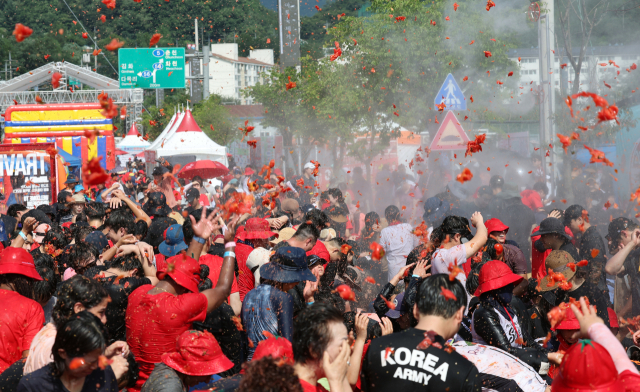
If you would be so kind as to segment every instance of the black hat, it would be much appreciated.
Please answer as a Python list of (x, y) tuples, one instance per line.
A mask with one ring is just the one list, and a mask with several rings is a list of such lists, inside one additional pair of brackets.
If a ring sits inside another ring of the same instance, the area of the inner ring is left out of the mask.
[(490, 186), (491, 188), (495, 188), (502, 187), (504, 184), (504, 180), (501, 176), (497, 175), (495, 175), (491, 177), (490, 182)]
[(543, 220), (540, 224), (538, 231), (531, 234), (531, 237), (547, 234), (557, 234), (562, 236), (568, 240), (572, 239), (567, 235), (565, 231), (565, 227), (559, 219), (550, 217)]
[(567, 208), (564, 213), (564, 220), (563, 222), (565, 226), (569, 226), (572, 220), (577, 219), (583, 216), (583, 212), (585, 209), (581, 206), (576, 204)]
[(147, 215), (152, 216), (167, 216), (171, 212), (171, 208), (167, 204), (166, 200), (166, 196), (161, 192), (154, 192), (149, 194), (149, 201), (143, 206), (143, 210)]
[(86, 236), (84, 242), (93, 245), (100, 253), (109, 246), (108, 240), (104, 234), (101, 231), (97, 230)]
[(66, 179), (65, 184), (79, 183), (79, 182), (78, 178), (74, 175), (70, 175), (67, 177), (67, 181)]
[(152, 246), (156, 249), (164, 240), (164, 233), (166, 229), (173, 225), (177, 223), (175, 219), (164, 216), (159, 217), (154, 217), (150, 226), (148, 230), (147, 235), (144, 241)]
[(43, 223), (50, 225), (52, 225), (52, 222), (48, 216), (41, 210), (37, 209), (32, 209), (34, 210), (30, 210), (21, 216), (21, 221), (23, 224), (27, 217), (33, 217), (37, 220), (36, 221), (42, 224)]
[(198, 189), (191, 187), (193, 188), (188, 189), (185, 196), (186, 200), (190, 203), (195, 199), (199, 199), (200, 195), (200, 193)]
[(310, 211), (316, 209), (316, 207), (312, 204), (305, 204), (300, 207), (301, 212), (305, 214)]
[(306, 281), (310, 281), (315, 282), (317, 279), (311, 272), (308, 267), (306, 254), (303, 249), (295, 247), (282, 247), (277, 249), (275, 254), (271, 258), (269, 263), (265, 264), (260, 267), (260, 274), (261, 278), (283, 283), (290, 283)]
[(312, 254), (306, 256), (306, 259), (309, 270), (310, 269), (314, 266), (319, 263), (324, 264), (325, 262), (325, 260), (314, 254)]
[(627, 218), (621, 217), (613, 219), (610, 223), (608, 227), (608, 232), (605, 239), (611, 240), (615, 240), (619, 238), (622, 231), (628, 228), (635, 228), (639, 226), (631, 220)]
[(158, 176), (164, 175), (167, 171), (168, 173), (168, 169), (165, 169), (167, 168), (161, 166), (158, 166), (154, 168), (152, 174), (153, 176), (160, 175)]

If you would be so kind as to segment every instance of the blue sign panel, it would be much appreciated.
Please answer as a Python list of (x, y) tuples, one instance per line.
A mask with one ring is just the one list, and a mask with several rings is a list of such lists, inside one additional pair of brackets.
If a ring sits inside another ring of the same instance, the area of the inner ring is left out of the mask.
[[(448, 74), (441, 88), (435, 98), (435, 106), (439, 105), (444, 102), (446, 106), (445, 110), (449, 110), (458, 111), (467, 109), (465, 98), (462, 91), (455, 80), (452, 74)], [(433, 109), (440, 110), (437, 106)]]

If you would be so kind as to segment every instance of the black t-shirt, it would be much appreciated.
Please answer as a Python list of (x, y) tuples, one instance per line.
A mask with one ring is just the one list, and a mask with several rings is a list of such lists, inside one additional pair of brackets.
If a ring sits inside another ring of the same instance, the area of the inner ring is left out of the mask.
[(629, 285), (631, 287), (632, 305), (632, 316), (640, 315), (640, 273), (639, 269), (640, 249), (635, 249), (626, 258), (623, 265), (625, 270), (621, 275), (628, 275)]
[(119, 340), (126, 341), (125, 315), (128, 304), (128, 297), (133, 291), (142, 286), (152, 284), (148, 278), (130, 277), (121, 278), (115, 283), (117, 276), (109, 276), (103, 277), (99, 275), (94, 278), (107, 290), (111, 300), (107, 306), (106, 313), (107, 321), (106, 326), (109, 332), (109, 337), (111, 342)]
[(224, 355), (234, 363), (234, 367), (224, 372), (217, 374), (222, 377), (229, 376), (239, 373), (243, 360), (241, 343), (242, 336), (232, 319), (235, 315), (232, 307), (225, 302), (222, 305), (208, 313), (204, 322), (193, 322), (193, 329), (201, 331), (208, 331), (215, 337), (219, 344)]
[[(425, 338), (425, 331), (414, 328), (410, 328), (401, 332), (373, 339), (364, 360), (361, 377), (363, 391), (458, 391), (481, 391), (478, 369), (469, 361), (455, 351), (450, 353), (433, 345), (423, 350), (417, 348)], [(442, 337), (436, 335), (435, 340), (444, 347), (445, 343)]]
[[(603, 296), (607, 298), (607, 305), (609, 302), (609, 293), (606, 281), (606, 274), (604, 269), (606, 262), (606, 251), (603, 239), (595, 226), (591, 226), (583, 233), (578, 243), (578, 247), (580, 258), (578, 261), (585, 259), (588, 261), (587, 267), (589, 271), (589, 275), (587, 279), (590, 284), (589, 288), (593, 290), (594, 296)], [(594, 250), (598, 251), (595, 257), (591, 256)]]
[[(17, 389), (18, 392), (68, 392), (61, 381), (59, 377), (55, 376), (54, 371), (53, 362), (42, 368), (26, 375), (21, 380)], [(82, 392), (118, 392), (118, 386), (115, 375), (110, 366), (107, 366), (104, 370), (97, 368), (92, 373), (85, 377)]]

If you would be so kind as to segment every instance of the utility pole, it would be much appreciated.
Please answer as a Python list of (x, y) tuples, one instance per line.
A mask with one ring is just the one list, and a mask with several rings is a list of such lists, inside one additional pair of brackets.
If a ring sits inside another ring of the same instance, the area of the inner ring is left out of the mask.
[[(96, 34), (96, 29), (94, 25), (94, 49), (97, 50), (97, 43), (95, 43), (97, 39)], [(94, 71), (97, 72), (98, 70), (97, 56), (98, 55), (94, 56), (94, 67), (95, 67)]]

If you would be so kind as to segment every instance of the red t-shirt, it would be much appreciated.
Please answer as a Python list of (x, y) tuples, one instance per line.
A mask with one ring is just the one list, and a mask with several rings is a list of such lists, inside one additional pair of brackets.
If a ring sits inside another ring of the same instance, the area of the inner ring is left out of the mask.
[(326, 389), (320, 384), (319, 383), (314, 386), (307, 382), (301, 379), (299, 379), (301, 385), (303, 389), (303, 392), (328, 392), (328, 390)]
[(253, 250), (254, 248), (245, 244), (237, 243), (235, 250), (237, 266), (238, 266), (238, 271), (237, 282), (240, 295), (240, 300), (243, 301), (246, 294), (254, 288), (255, 288), (255, 278), (250, 268), (247, 267), (246, 263), (249, 255)]
[(188, 293), (177, 296), (167, 293), (161, 293), (149, 296), (148, 292), (155, 287), (151, 285), (144, 285), (135, 290), (128, 298), (128, 305), (126, 313), (126, 326), (127, 342), (139, 365), (139, 379), (132, 391), (139, 391), (153, 370), (156, 364), (161, 362), (161, 354), (175, 349), (178, 336), (185, 331), (191, 329), (193, 321), (205, 321), (208, 301), (204, 294), (198, 293)]
[(42, 307), (37, 302), (12, 291), (0, 289), (0, 373), (4, 372), (8, 367), (21, 358), (23, 351), (30, 349), (31, 342), (35, 336), (43, 327), (45, 319)]
[[(208, 278), (212, 281), (213, 287), (216, 287), (220, 275), (223, 262), (223, 258), (218, 256), (209, 254), (205, 254), (199, 258), (199, 263), (207, 265), (209, 268), (209, 273)], [(239, 292), (238, 285), (234, 275), (231, 290), (231, 294)]]

